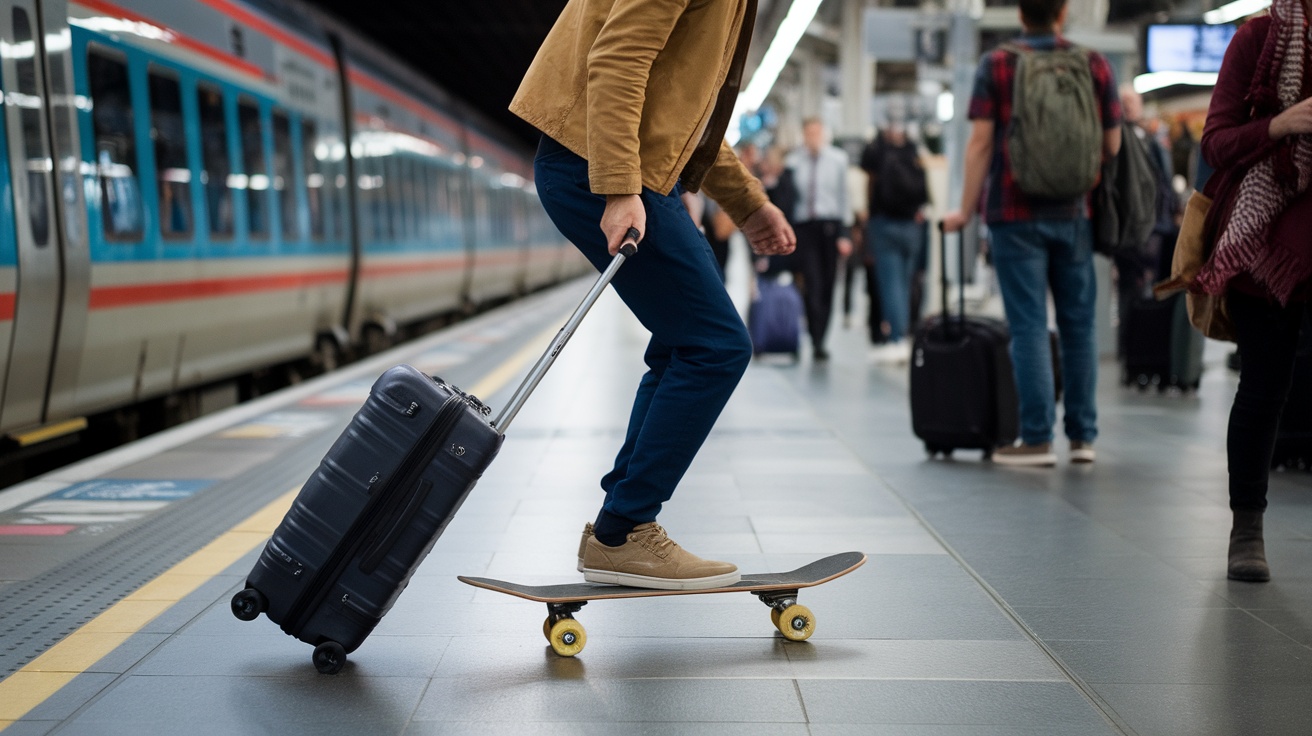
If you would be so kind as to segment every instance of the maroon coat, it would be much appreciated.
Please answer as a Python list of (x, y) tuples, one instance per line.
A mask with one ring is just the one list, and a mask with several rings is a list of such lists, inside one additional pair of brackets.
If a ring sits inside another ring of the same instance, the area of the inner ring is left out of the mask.
[[(1220, 182), (1231, 181), (1236, 186), (1250, 167), (1270, 155), (1289, 155), (1294, 137), (1287, 137), (1279, 141), (1270, 140), (1269, 127), (1275, 115), (1255, 111), (1248, 99), (1258, 60), (1272, 23), (1271, 17), (1261, 17), (1244, 24), (1234, 36), (1226, 53), (1211, 100), (1201, 144), (1204, 159), (1217, 170), (1212, 179)], [(1303, 247), (1312, 248), (1312, 187), (1294, 198), (1271, 226), (1270, 235), (1272, 242), (1301, 243)], [(1271, 297), (1267, 291), (1246, 274), (1232, 280), (1229, 287), (1249, 295)], [(1304, 62), (1303, 98), (1312, 95), (1312, 63)], [(1305, 285), (1295, 293), (1295, 298), (1302, 300), (1308, 297), (1309, 288)], [(1226, 192), (1218, 193), (1218, 203), (1225, 198)], [(1304, 282), (1312, 274), (1302, 274)]]

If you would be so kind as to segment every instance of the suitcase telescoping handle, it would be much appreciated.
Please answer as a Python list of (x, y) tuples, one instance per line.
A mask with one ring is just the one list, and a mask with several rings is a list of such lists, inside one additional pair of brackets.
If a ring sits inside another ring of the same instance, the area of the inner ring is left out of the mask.
[[(938, 228), (940, 235), (940, 291), (942, 324), (946, 333), (950, 315), (948, 293), (949, 285), (947, 271), (947, 235), (943, 221), (938, 221)], [(962, 231), (957, 231), (958, 239), (958, 321), (959, 331), (964, 335), (965, 319), (965, 257), (964, 236)]]
[(556, 335), (548, 348), (513, 394), (511, 399), (492, 423), (503, 435), (529, 396), (533, 392), (590, 309), (598, 299), (625, 261), (637, 253), (637, 247), (641, 234), (636, 228), (628, 228), (617, 254), (597, 280), (566, 323)]

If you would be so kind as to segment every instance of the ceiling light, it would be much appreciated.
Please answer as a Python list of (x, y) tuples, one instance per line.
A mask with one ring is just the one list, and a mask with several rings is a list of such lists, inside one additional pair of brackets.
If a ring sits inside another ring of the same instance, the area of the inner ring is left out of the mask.
[(1205, 13), (1203, 17), (1205, 22), (1209, 24), (1218, 24), (1229, 23), (1262, 11), (1271, 6), (1271, 0), (1235, 0), (1235, 1)]
[(1133, 83), (1135, 91), (1141, 94), (1173, 85), (1215, 86), (1218, 77), (1217, 73), (1203, 72), (1156, 72), (1136, 76)]
[(788, 12), (746, 88), (740, 93), (735, 105), (727, 137), (731, 145), (736, 143), (741, 135), (736, 123), (744, 113), (758, 109), (764, 102), (803, 34), (814, 18), (822, 0), (793, 0)]

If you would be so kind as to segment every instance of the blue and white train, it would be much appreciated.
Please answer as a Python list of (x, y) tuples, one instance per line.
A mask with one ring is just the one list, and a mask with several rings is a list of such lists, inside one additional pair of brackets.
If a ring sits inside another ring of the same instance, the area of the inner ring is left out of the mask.
[(387, 343), (407, 325), (520, 294), (580, 273), (588, 266), (557, 233), (536, 202), (529, 152), (511, 145), (478, 115), (342, 26), (294, 0), (0, 0), (0, 88), (3, 92), (0, 157), (0, 434), (24, 444), (77, 429), (87, 417), (190, 392), (266, 368), (316, 358), (326, 363), (353, 349)]

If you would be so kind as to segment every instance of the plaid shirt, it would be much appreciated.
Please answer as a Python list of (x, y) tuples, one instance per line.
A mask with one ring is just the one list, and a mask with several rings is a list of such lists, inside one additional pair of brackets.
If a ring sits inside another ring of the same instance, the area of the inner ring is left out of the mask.
[[(1031, 197), (1021, 192), (1014, 179), (1007, 148), (1007, 134), (1012, 115), (1013, 83), (1018, 56), (998, 48), (982, 57), (978, 67), (968, 114), (970, 120), (991, 120), (995, 123), (993, 155), (986, 183), (983, 212), (986, 223), (1017, 222), (1040, 220), (1068, 220), (1089, 216), (1088, 196), (1080, 197), (1070, 200), (1054, 200)], [(1105, 131), (1121, 125), (1122, 114), (1114, 72), (1105, 57), (1098, 53), (1090, 52), (1090, 65), (1101, 120)], [(1017, 42), (1035, 50), (1070, 47), (1071, 43), (1059, 37), (1049, 36), (1022, 36)]]

